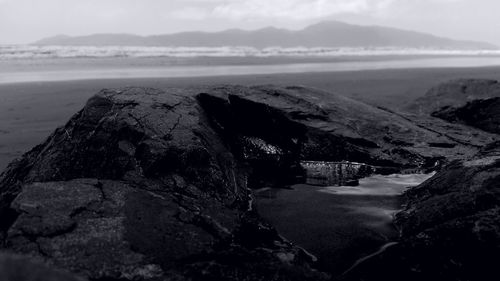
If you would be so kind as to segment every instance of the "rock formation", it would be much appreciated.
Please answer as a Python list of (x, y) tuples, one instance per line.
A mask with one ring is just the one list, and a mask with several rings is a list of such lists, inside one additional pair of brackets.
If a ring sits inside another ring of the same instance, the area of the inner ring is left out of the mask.
[(408, 110), (421, 114), (430, 114), (443, 108), (458, 108), (466, 105), (466, 103), (477, 99), (484, 99), (496, 97), (500, 97), (500, 84), (497, 80), (477, 79), (459, 79), (443, 83), (431, 89), (423, 96), (419, 98), (409, 106)]
[(210, 126), (203, 110), (192, 95), (174, 90), (167, 92), (151, 89), (130, 88), (123, 90), (105, 90), (89, 100), (84, 109), (78, 113), (63, 127), (58, 129), (43, 143), (9, 166), (1, 178), (0, 188), (2, 193), (1, 212), (4, 247), (9, 250), (41, 258), (58, 268), (66, 269), (93, 280), (159, 280), (158, 278), (238, 280), (243, 275), (255, 280), (265, 280), (274, 275), (284, 278), (293, 271), (294, 278), (319, 280), (322, 276), (309, 268), (307, 255), (283, 239), (273, 230), (255, 219), (251, 211), (245, 173), (221, 139)]
[[(478, 130), (467, 132), (461, 126), (452, 126), (444, 122), (430, 122), (414, 120), (410, 117), (387, 110), (370, 106), (338, 95), (309, 88), (264, 86), (250, 88), (234, 87), (215, 87), (199, 95), (198, 99), (221, 132), (239, 146), (250, 136), (279, 148), (282, 153), (281, 158), (288, 157), (295, 159), (314, 161), (352, 161), (378, 166), (399, 167), (432, 167), (438, 159), (462, 157), (464, 153), (472, 155), (482, 146), (496, 139), (497, 136), (486, 134)], [(248, 159), (253, 157), (244, 156)]]
[[(499, 115), (500, 84), (497, 80), (474, 79), (460, 79), (443, 83), (431, 89), (423, 96), (419, 98), (408, 107), (409, 110), (419, 115), (418, 119), (426, 118), (430, 116), (439, 118), (447, 122), (467, 125), (479, 129), (492, 133), (498, 134), (500, 132)], [(437, 120), (433, 118), (434, 123)]]
[(496, 142), (488, 146), (473, 158), (452, 162), (433, 177), (419, 186), (411, 189), (406, 193), (407, 201), (406, 209), (396, 215), (396, 223), (401, 232), (401, 238), (399, 244), (390, 245), (385, 251), (360, 264), (345, 275), (344, 280), (496, 280), (498, 271), (498, 261), (500, 257), (500, 143)]
[[(0, 177), (0, 230), (3, 250), (13, 252), (41, 260), (55, 268), (63, 269), (90, 280), (323, 280), (327, 275), (314, 270), (314, 258), (284, 239), (270, 226), (262, 222), (253, 207), (249, 188), (292, 182), (304, 173), (300, 166), (300, 161), (353, 161), (397, 169), (434, 167), (437, 161), (445, 162), (471, 155), (497, 136), (476, 130), (465, 130), (457, 124), (445, 132), (438, 130), (445, 125), (421, 121), (318, 90), (296, 87), (261, 86), (257, 87), (222, 86), (203, 89), (165, 89), (129, 88), (114, 90), (104, 90), (89, 100), (85, 107), (42, 143), (11, 164)], [(399, 219), (401, 226), (413, 216), (410, 212), (406, 219)], [(417, 191), (413, 198), (421, 198)]]
[(500, 134), (500, 97), (495, 98), (474, 100), (461, 107), (445, 107), (432, 113), (432, 116), (437, 117), (452, 123), (460, 123), (493, 133)]

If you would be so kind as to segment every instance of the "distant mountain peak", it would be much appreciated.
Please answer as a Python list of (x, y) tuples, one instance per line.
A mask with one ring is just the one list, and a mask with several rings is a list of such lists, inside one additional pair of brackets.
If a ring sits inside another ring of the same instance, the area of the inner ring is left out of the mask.
[(286, 32), (290, 32), (290, 30), (282, 28), (272, 27), (274, 26), (267, 26), (269, 27), (265, 27), (257, 30), (256, 31), (275, 32), (281, 32), (285, 31)]

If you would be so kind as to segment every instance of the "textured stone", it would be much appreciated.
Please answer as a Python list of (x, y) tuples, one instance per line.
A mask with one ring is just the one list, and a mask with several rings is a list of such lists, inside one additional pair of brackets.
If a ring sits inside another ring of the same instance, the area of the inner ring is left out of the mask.
[(496, 280), (500, 255), (500, 143), (493, 143), (473, 158), (461, 161), (456, 161), (446, 166), (432, 178), (420, 185), (409, 190), (406, 194), (408, 202), (404, 210), (396, 215), (396, 223), (401, 232), (401, 239), (398, 243), (363, 263), (344, 276), (346, 280), (487, 280)]
[(407, 108), (414, 112), (427, 115), (442, 108), (449, 107), (458, 108), (464, 106), (468, 102), (479, 99), (486, 99), (496, 97), (500, 97), (500, 84), (497, 80), (477, 79), (458, 79), (442, 83), (429, 90), (425, 95), (415, 100), (416, 101)]
[(471, 101), (461, 107), (444, 107), (432, 113), (432, 116), (437, 117), (452, 123), (460, 123), (493, 133), (500, 134), (500, 98), (491, 98), (489, 99), (480, 99)]
[(86, 279), (73, 275), (65, 271), (55, 269), (39, 261), (36, 261), (28, 257), (9, 253), (0, 253), (0, 280), (13, 281), (85, 281)]
[[(233, 273), (210, 271), (203, 278), (222, 274), (232, 281), (231, 276), (244, 276), (258, 267), (267, 269), (255, 275), (255, 280), (265, 280), (277, 275), (283, 280), (300, 277), (317, 279), (323, 276), (312, 269), (309, 260), (295, 253), (299, 250), (275, 233), (250, 246), (241, 246), (240, 229), (250, 223), (241, 218), (249, 210), (250, 194), (246, 185), (247, 172), (209, 122), (207, 117), (195, 98), (195, 92), (171, 89), (167, 92), (153, 89), (128, 88), (120, 90), (104, 90), (89, 100), (85, 107), (64, 126), (56, 130), (47, 140), (10, 165), (0, 178), (2, 230), (6, 249), (34, 257), (93, 280), (131, 280), (196, 279), (197, 269), (200, 264), (220, 267)], [(272, 253), (277, 251), (294, 255), (293, 264)], [(271, 253), (256, 249), (263, 244), (273, 244), (281, 245), (271, 247)], [(230, 255), (237, 266), (223, 265)], [(303, 273), (291, 275), (294, 267), (303, 268)], [(248, 264), (243, 256), (247, 255), (253, 262)]]
[(222, 86), (205, 89), (167, 89), (129, 88), (114, 90), (104, 90), (89, 100), (85, 107), (42, 143), (11, 164), (0, 177), (0, 229), (4, 249), (35, 258), (93, 280), (323, 280), (329, 276), (314, 270), (314, 258), (283, 238), (270, 226), (263, 223), (253, 208), (249, 187), (259, 187), (271, 181), (281, 184), (301, 175), (300, 161), (355, 161), (400, 169), (433, 167), (437, 160), (461, 158), (472, 154), (496, 136), (457, 125), (443, 133), (435, 125), (318, 90), (296, 87), (261, 86), (257, 87)]

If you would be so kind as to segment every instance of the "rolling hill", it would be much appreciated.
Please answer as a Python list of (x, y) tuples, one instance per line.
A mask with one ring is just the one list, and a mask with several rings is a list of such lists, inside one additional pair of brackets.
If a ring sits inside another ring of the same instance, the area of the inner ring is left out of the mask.
[(418, 48), (472, 49), (498, 49), (498, 47), (489, 43), (469, 41), (462, 41), (439, 37), (423, 33), (379, 26), (365, 26), (355, 25), (334, 21), (325, 21), (305, 28), (301, 30), (295, 31), (270, 27), (252, 31), (234, 29), (218, 32), (185, 32), (173, 34), (145, 36), (141, 36), (129, 34), (97, 34), (74, 37), (62, 35), (43, 39), (34, 43), (34, 45), (66, 45), (81, 46), (85, 45), (98, 46), (157, 46), (180, 47), (210, 47), (233, 46), (245, 46), (257, 48), (276, 47), (383, 47)]

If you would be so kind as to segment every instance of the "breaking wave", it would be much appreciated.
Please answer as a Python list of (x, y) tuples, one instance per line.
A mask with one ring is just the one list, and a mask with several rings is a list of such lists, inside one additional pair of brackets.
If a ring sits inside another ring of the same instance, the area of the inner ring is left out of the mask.
[(25, 59), (48, 58), (98, 58), (127, 57), (133, 58), (150, 57), (177, 57), (181, 58), (200, 57), (276, 57), (280, 56), (289, 57), (331, 57), (354, 56), (375, 56), (398, 55), (443, 55), (466, 56), (491, 55), (500, 55), (500, 50), (467, 50), (433, 49), (424, 48), (416, 49), (408, 49), (391, 47), (377, 48), (308, 48), (302, 47), (290, 48), (272, 47), (261, 49), (249, 47), (145, 47), (123, 46), (46, 46), (24, 45), (0, 45), (0, 59)]

